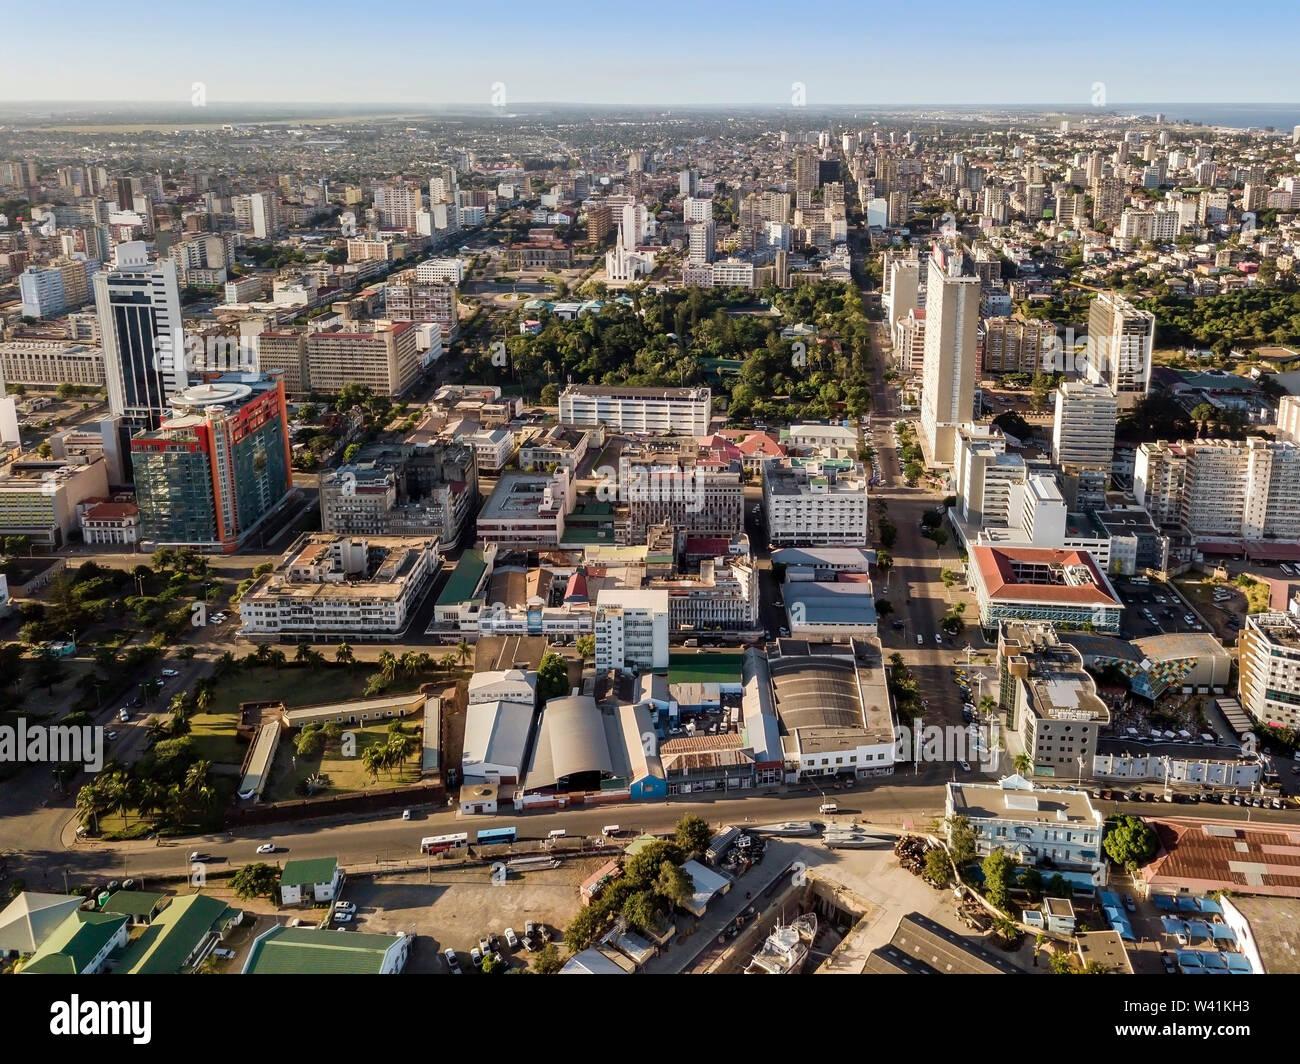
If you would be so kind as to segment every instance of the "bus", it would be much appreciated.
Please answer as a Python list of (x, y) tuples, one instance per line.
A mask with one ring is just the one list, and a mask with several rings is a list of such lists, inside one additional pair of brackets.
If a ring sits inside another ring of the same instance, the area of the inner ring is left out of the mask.
[(507, 843), (514, 843), (517, 838), (517, 830), (515, 826), (481, 830), (477, 832), (476, 842), (481, 845), (487, 845)]
[(459, 833), (422, 838), (420, 852), (424, 854), (435, 854), (468, 846), (468, 833)]

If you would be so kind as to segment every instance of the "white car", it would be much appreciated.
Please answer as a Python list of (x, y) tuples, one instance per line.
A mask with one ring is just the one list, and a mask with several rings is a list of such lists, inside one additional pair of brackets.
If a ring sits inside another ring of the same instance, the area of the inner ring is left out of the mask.
[(349, 912), (334, 912), (334, 921), (340, 924), (346, 924), (352, 922), (354, 919), (354, 914)]
[(356, 909), (355, 903), (347, 900), (339, 900), (335, 902), (334, 909), (335, 913), (355, 913)]
[(507, 927), (504, 931), (504, 936), (507, 946), (511, 949), (516, 949), (519, 944), (518, 936), (513, 928)]
[(274, 843), (269, 842), (257, 846), (256, 851), (257, 854), (271, 854), (276, 851), (276, 847)]
[(161, 676), (168, 678), (174, 678), (179, 676), (179, 671), (172, 669), (165, 668), (161, 670)]
[(918, 633), (916, 639), (918, 645), (924, 645), (924, 640), (922, 635)]
[(942, 645), (943, 641), (942, 633), (935, 633), (935, 640), (936, 644)]

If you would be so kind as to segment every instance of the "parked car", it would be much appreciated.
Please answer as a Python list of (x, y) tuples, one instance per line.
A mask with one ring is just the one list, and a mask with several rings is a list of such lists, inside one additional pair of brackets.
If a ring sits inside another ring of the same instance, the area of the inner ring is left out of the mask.
[(116, 731), (110, 730), (105, 732), (105, 739), (110, 742), (115, 740), (118, 734)]
[(179, 676), (179, 672), (176, 670), (168, 668), (161, 669), (161, 676), (167, 678), (174, 678)]
[(337, 923), (342, 924), (351, 923), (354, 919), (354, 914), (350, 912), (342, 912), (336, 911), (334, 914), (334, 919)]
[(924, 645), (924, 640), (922, 635), (918, 633), (916, 636), (916, 641), (918, 645)]
[(942, 645), (943, 641), (943, 637), (941, 633), (936, 632), (934, 637), (936, 644)]
[(957, 763), (960, 769), (964, 772), (971, 772), (970, 765), (964, 760), (959, 759)]
[(1172, 974), (1176, 972), (1177, 966), (1173, 955), (1168, 951), (1161, 951), (1161, 957), (1163, 966), (1166, 973)]
[(513, 928), (507, 927), (504, 932), (504, 936), (506, 944), (510, 949), (517, 949), (519, 944), (519, 940), (517, 935)]
[(452, 948), (448, 948), (443, 951), (443, 956), (447, 964), (448, 968), (450, 974), (463, 974), (456, 952)]
[(483, 957), (483, 952), (478, 946), (471, 948), (470, 955), (471, 961), (475, 969), (481, 968)]
[(347, 900), (339, 900), (335, 902), (334, 909), (335, 913), (355, 913), (356, 909), (355, 903)]
[(1129, 894), (1124, 894), (1122, 899), (1125, 910), (1131, 913), (1135, 913), (1137, 909), (1135, 899)]

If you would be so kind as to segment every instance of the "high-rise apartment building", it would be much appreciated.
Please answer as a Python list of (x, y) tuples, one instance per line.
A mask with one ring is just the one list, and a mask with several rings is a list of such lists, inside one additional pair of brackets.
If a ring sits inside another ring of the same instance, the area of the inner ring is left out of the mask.
[(691, 263), (713, 263), (715, 256), (716, 234), (714, 221), (710, 219), (706, 221), (693, 224), (688, 227), (688, 252), (687, 261)]
[(1243, 441), (1199, 440), (1173, 444), (1162, 441), (1140, 445), (1135, 459), (1134, 496), (1158, 525), (1181, 526), (1191, 534), (1210, 538), (1300, 540), (1300, 447), (1292, 442), (1250, 437)]
[(1093, 385), (1076, 381), (1066, 381), (1059, 386), (1055, 394), (1055, 409), (1052, 444), (1052, 461), (1058, 465), (1110, 470), (1113, 458), (1115, 435), (1118, 416), (1118, 405), (1115, 396), (1106, 385)]
[(1094, 224), (1113, 224), (1119, 221), (1124, 205), (1126, 188), (1124, 181), (1117, 177), (1098, 176), (1092, 181), (1091, 192), (1093, 199), (1092, 215)]
[(936, 243), (927, 264), (927, 283), (925, 345), (921, 402), (921, 438), (927, 459), (937, 464), (950, 464), (954, 456), (954, 433), (958, 425), (973, 419), (978, 339), (980, 288), (979, 278), (965, 269), (965, 256)]
[(1106, 383), (1116, 395), (1121, 411), (1132, 408), (1146, 395), (1149, 387), (1155, 331), (1155, 318), (1152, 313), (1137, 308), (1122, 295), (1113, 293), (1100, 293), (1092, 302), (1089, 313), (1086, 374), (1090, 383)]
[(1265, 612), (1248, 616), (1238, 639), (1239, 685), (1238, 690), (1242, 708), (1261, 725), (1300, 729), (1300, 621), (1289, 613)]
[(984, 374), (1053, 372), (1058, 368), (1048, 363), (1056, 349), (1057, 329), (1053, 322), (1000, 316), (984, 319), (981, 324), (981, 369)]

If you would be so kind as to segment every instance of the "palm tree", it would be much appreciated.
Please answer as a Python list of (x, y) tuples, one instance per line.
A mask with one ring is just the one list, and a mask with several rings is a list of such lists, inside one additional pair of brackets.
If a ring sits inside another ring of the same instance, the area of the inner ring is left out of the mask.
[(309, 662), (312, 651), (310, 645), (304, 642), (300, 642), (297, 646), (294, 658), (295, 662), (300, 664), (304, 664)]
[(380, 674), (384, 676), (385, 680), (391, 682), (395, 677), (397, 671), (398, 663), (396, 658), (389, 650), (384, 650), (379, 656), (377, 663)]
[(268, 661), (272, 652), (272, 648), (269, 644), (263, 643), (257, 647), (254, 657), (259, 664), (266, 664)]
[(466, 641), (462, 640), (457, 645), (456, 650), (456, 654), (461, 664), (466, 663), (471, 656), (471, 649)]
[(363, 768), (367, 775), (375, 780), (383, 767), (383, 748), (378, 745), (370, 745), (363, 750), (361, 759)]
[(335, 658), (336, 662), (349, 667), (353, 665), (355, 661), (355, 657), (351, 647), (346, 642), (342, 642), (336, 649)]
[(1033, 761), (1030, 755), (1026, 751), (1022, 751), (1013, 757), (1013, 767), (1017, 774), (1024, 776), (1031, 775), (1033, 768)]
[(213, 698), (212, 692), (209, 686), (204, 685), (198, 688), (195, 700), (195, 709), (197, 713), (206, 713), (211, 710)]
[(213, 675), (216, 680), (224, 680), (233, 674), (238, 668), (238, 664), (233, 653), (229, 652), (225, 652), (218, 658), (214, 664)]
[(287, 659), (285, 653), (281, 650), (277, 648), (271, 650), (267, 656), (267, 660), (277, 672), (285, 663)]
[(993, 713), (997, 705), (996, 700), (991, 696), (986, 695), (980, 698), (978, 708), (981, 714), (986, 715)]

